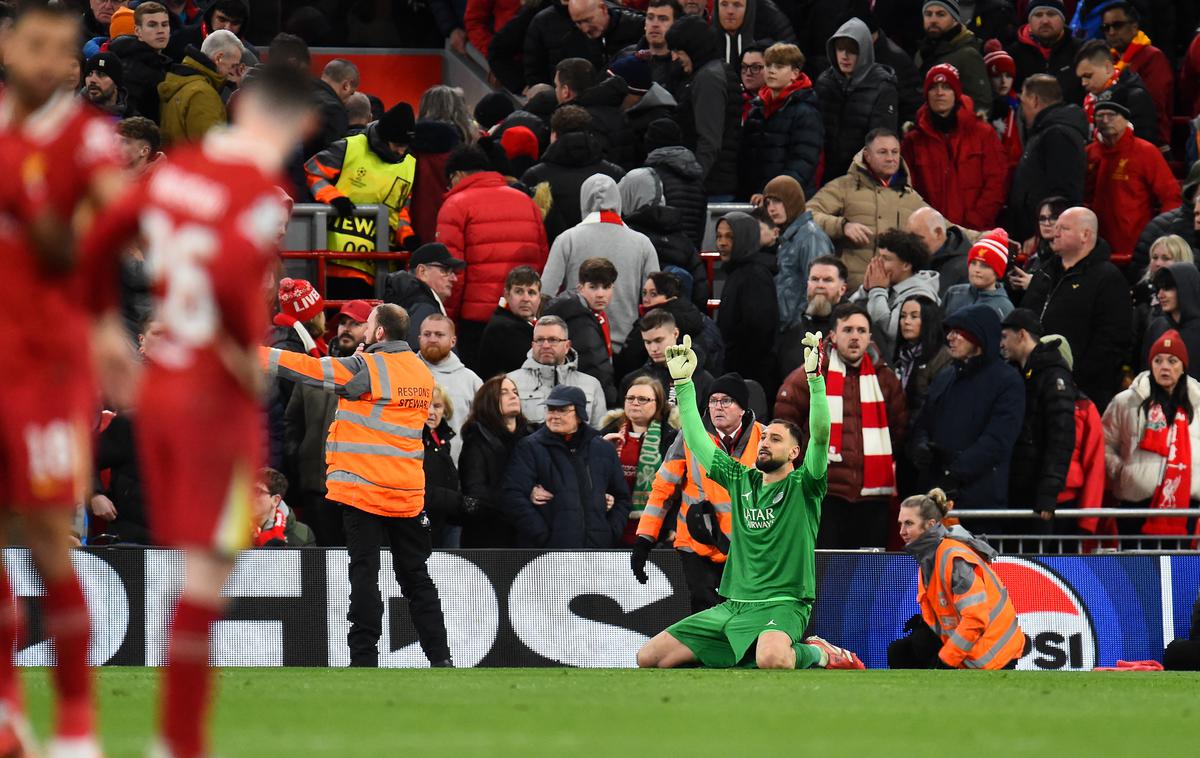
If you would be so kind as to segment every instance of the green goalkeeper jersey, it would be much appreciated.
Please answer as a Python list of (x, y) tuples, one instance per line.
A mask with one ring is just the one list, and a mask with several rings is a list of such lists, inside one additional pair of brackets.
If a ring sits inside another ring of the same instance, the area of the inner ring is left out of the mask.
[(741, 464), (717, 447), (706, 433), (695, 402), (695, 390), (691, 381), (675, 385), (686, 443), (713, 481), (728, 489), (732, 508), (730, 547), (718, 593), (729, 600), (755, 602), (787, 600), (816, 600), (815, 544), (821, 517), (821, 505), (827, 490), (827, 462), (830, 422), (823, 376), (809, 378), (810, 402), (809, 426), (810, 440), (801, 465), (781, 481), (764, 485), (762, 471)]

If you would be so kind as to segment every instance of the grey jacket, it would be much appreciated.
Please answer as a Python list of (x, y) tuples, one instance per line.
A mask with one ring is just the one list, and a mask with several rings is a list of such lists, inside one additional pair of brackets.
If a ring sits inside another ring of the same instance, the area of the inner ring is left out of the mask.
[(961, 309), (976, 304), (983, 304), (993, 308), (1003, 321), (1015, 308), (1002, 284), (990, 290), (979, 290), (967, 281), (952, 286), (946, 290), (942, 306), (944, 315), (948, 316)]
[(851, 302), (865, 303), (872, 322), (872, 338), (883, 356), (890, 356), (894, 354), (901, 307), (907, 298), (914, 295), (923, 295), (940, 304), (939, 291), (939, 275), (931, 271), (919, 271), (909, 278), (890, 288), (873, 288), (869, 292), (860, 287), (850, 298)]
[(528, 421), (540, 424), (545, 420), (544, 403), (554, 386), (561, 384), (579, 387), (588, 399), (588, 418), (591, 425), (598, 429), (607, 410), (603, 390), (598, 379), (577, 370), (578, 354), (571, 348), (564, 363), (556, 366), (546, 366), (535, 361), (531, 351), (522, 367), (506, 374), (516, 384), (522, 405), (522, 411)]

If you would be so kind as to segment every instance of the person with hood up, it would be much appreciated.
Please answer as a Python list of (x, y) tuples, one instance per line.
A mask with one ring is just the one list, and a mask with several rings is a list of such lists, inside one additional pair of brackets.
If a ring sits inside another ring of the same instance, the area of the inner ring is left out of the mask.
[(587, 399), (578, 387), (561, 385), (554, 388), (544, 402), (546, 425), (516, 444), (505, 475), (501, 507), (516, 529), (520, 546), (553, 549), (609, 548), (619, 546), (624, 535), (631, 506), (631, 498), (617, 450), (598, 432), (587, 423)]
[(650, 124), (662, 118), (673, 119), (678, 105), (674, 97), (666, 87), (652, 80), (650, 63), (628, 54), (612, 63), (607, 72), (612, 76), (624, 79), (628, 92), (621, 106), (633, 141), (634, 161), (630, 168), (643, 165), (649, 149), (646, 143), (646, 134)]
[(678, 92), (673, 93), (679, 105), (678, 122), (682, 131), (684, 145), (694, 150), (695, 156), (702, 168), (704, 188), (710, 198), (732, 199), (738, 188), (738, 153), (741, 135), (741, 86), (737, 71), (725, 64), (718, 51), (716, 39), (702, 18), (686, 16), (674, 23), (667, 33), (668, 44), (684, 71), (686, 79)]
[(602, 143), (592, 131), (593, 125), (591, 117), (583, 108), (576, 105), (566, 105), (556, 109), (550, 121), (551, 141), (539, 162), (526, 171), (519, 179), (523, 185), (537, 192), (539, 184), (547, 183), (552, 199), (550, 208), (544, 219), (548, 240), (553, 243), (562, 233), (578, 224), (583, 216), (580, 204), (580, 192), (585, 179), (600, 173), (618, 181), (625, 173), (619, 166), (604, 159)]
[(1100, 225), (1100, 236), (1108, 242), (1112, 250), (1112, 263), (1126, 268), (1131, 262), (1138, 237), (1150, 220), (1160, 213), (1173, 210), (1181, 205), (1180, 187), (1161, 152), (1148, 141), (1137, 136), (1130, 122), (1130, 110), (1112, 100), (1098, 103), (1094, 111), (1097, 139), (1086, 147), (1088, 165), (1085, 204), (1096, 212)]
[(968, 281), (968, 263), (967, 256), (972, 244), (960, 227), (950, 224), (939, 211), (931, 207), (918, 208), (911, 214), (904, 230), (919, 237), (930, 256), (928, 268), (939, 275), (939, 296), (943, 298), (950, 287)]
[(580, 189), (580, 204), (586, 216), (582, 222), (561, 234), (553, 243), (542, 277), (543, 294), (553, 298), (563, 290), (573, 290), (578, 283), (578, 271), (583, 262), (601, 252), (613, 262), (618, 275), (607, 311), (613, 353), (620, 353), (637, 319), (642, 284), (650, 273), (661, 269), (654, 245), (646, 236), (627, 227), (621, 218), (622, 202), (616, 182), (609, 176), (598, 174), (588, 178)]
[(1182, 205), (1174, 210), (1165, 211), (1157, 215), (1146, 224), (1138, 239), (1129, 270), (1135, 272), (1145, 271), (1149, 263), (1151, 247), (1159, 238), (1169, 235), (1178, 235), (1194, 250), (1200, 248), (1200, 237), (1197, 233), (1195, 214), (1197, 190), (1200, 186), (1200, 160), (1190, 168), (1187, 176), (1183, 182), (1181, 191)]
[(654, 246), (660, 264), (665, 268), (673, 267), (687, 273), (691, 279), (692, 289), (683, 296), (700, 307), (705, 307), (708, 297), (707, 268), (698, 253), (696, 247), (683, 231), (681, 212), (665, 203), (662, 183), (654, 169), (640, 168), (632, 171), (620, 181), (618, 187), (621, 197), (622, 217), (629, 228), (646, 236)]
[(888, 667), (895, 669), (1014, 669), (1026, 651), (1027, 639), (1019, 625), (1015, 608), (1001, 580), (989, 565), (999, 555), (995, 549), (960, 526), (945, 527), (942, 521), (958, 503), (940, 488), (907, 498), (901, 504), (898, 518), (900, 535), (905, 544), (905, 551), (914, 557), (919, 566), (917, 600), (921, 612), (905, 623), (906, 636), (888, 645)]
[(722, 217), (717, 223), (716, 242), (726, 276), (716, 320), (726, 347), (725, 368), (759, 384), (769, 397), (773, 397), (775, 383), (774, 350), (779, 312), (774, 283), (774, 277), (778, 267), (775, 257), (761, 251), (759, 222), (750, 215), (734, 211)]
[(790, 176), (800, 183), (809, 196), (815, 192), (818, 166), (824, 142), (824, 126), (811, 80), (802, 70), (806, 59), (799, 48), (792, 44), (776, 43), (765, 51), (765, 86), (757, 92), (743, 127), (742, 154), (742, 194), (747, 197), (758, 192), (765, 183), (780, 175)]
[(564, 384), (580, 388), (587, 400), (588, 418), (593, 426), (598, 426), (607, 410), (603, 389), (597, 379), (578, 370), (578, 353), (571, 345), (567, 323), (558, 316), (549, 315), (539, 318), (534, 327), (531, 348), (522, 366), (506, 375), (516, 384), (521, 401), (522, 411), (529, 422), (542, 423), (545, 419), (544, 402), (554, 388)]
[(867, 134), (878, 128), (898, 132), (898, 94), (896, 77), (888, 68), (875, 62), (873, 46), (868, 28), (861, 20), (854, 18), (845, 22), (826, 43), (830, 66), (818, 76), (815, 87), (824, 121), (824, 177), (839, 177), (847, 172), (863, 145)]
[[(798, 328), (803, 318), (807, 304), (809, 269), (817, 258), (834, 253), (833, 243), (814, 221), (812, 213), (806, 207), (805, 192), (793, 176), (783, 175), (771, 179), (762, 190), (762, 204), (771, 219), (781, 231), (778, 242), (777, 257), (779, 270), (775, 277), (775, 286), (779, 310), (779, 333), (783, 334)], [(804, 333), (795, 334), (797, 344)], [(807, 331), (829, 331), (824, 329), (810, 329)]]
[(160, 102), (160, 129), (164, 145), (198, 141), (208, 130), (227, 122), (227, 112), (220, 93), (228, 78), (240, 64), (244, 49), (241, 43), (233, 33), (222, 30), (208, 36), (200, 48), (189, 47), (182, 63), (172, 67), (158, 87)]
[(1195, 258), (1193, 250), (1182, 238), (1170, 234), (1155, 241), (1151, 248), (1150, 263), (1145, 272), (1131, 287), (1131, 292), (1134, 315), (1133, 337), (1134, 343), (1129, 366), (1133, 369), (1144, 368), (1145, 348), (1149, 343), (1144, 341), (1150, 324), (1162, 315), (1162, 309), (1157, 296), (1156, 273), (1174, 263), (1193, 263)]
[(968, 281), (953, 286), (946, 290), (943, 300), (943, 312), (949, 317), (962, 308), (981, 303), (993, 308), (1002, 320), (1013, 311), (1013, 306), (1003, 285), (1004, 276), (1008, 265), (1009, 241), (1007, 233), (1002, 229), (994, 229), (981, 235), (968, 251)]
[(764, 44), (771, 42), (795, 42), (796, 36), (790, 21), (773, 0), (712, 0), (711, 26), (723, 44), (722, 58), (727, 66), (735, 67), (739, 65), (744, 49), (757, 43)]
[[(1178, 262), (1159, 269), (1151, 279), (1158, 301), (1160, 314), (1151, 320), (1141, 341), (1142, 346), (1151, 345), (1167, 331), (1174, 330), (1179, 333), (1188, 351), (1200, 355), (1200, 270), (1191, 262)], [(1136, 365), (1149, 367), (1149, 355), (1138, 355)], [(1191, 376), (1200, 377), (1200, 365)]]
[(986, 115), (992, 107), (992, 88), (982, 59), (982, 42), (969, 30), (963, 26), (960, 5), (957, 0), (926, 0), (922, 7), (923, 25), (925, 36), (916, 52), (915, 61), (924, 76), (934, 66), (944, 62), (952, 65), (959, 73), (963, 91), (970, 99), (975, 110)]
[[(1149, 350), (1150, 369), (1139, 374), (1130, 387), (1113, 398), (1103, 415), (1108, 480), (1111, 491), (1122, 506), (1168, 510), (1200, 507), (1200, 470), (1192, 452), (1200, 450), (1200, 381), (1188, 375), (1189, 351), (1178, 331), (1168, 330), (1158, 337)], [(1190, 535), (1193, 518), (1150, 517), (1117, 519), (1119, 533), (1137, 535)], [(1189, 546), (1189, 540), (1180, 540), (1180, 547)]]
[(924, 82), (925, 103), (918, 111), (916, 127), (903, 136), (902, 154), (912, 172), (910, 179), (914, 187), (930, 205), (940, 210), (950, 222), (972, 229), (987, 229), (994, 225), (1004, 205), (1010, 164), (1001, 157), (1004, 149), (994, 129), (975, 113), (963, 91), (957, 70), (949, 64), (939, 64), (929, 69)]
[(648, 152), (643, 167), (652, 168), (662, 184), (665, 204), (679, 210), (681, 214), (681, 229), (698, 249), (703, 244), (707, 215), (707, 198), (703, 185), (704, 170), (691, 150), (683, 146), (680, 127), (674, 120), (665, 118), (652, 121), (645, 133), (644, 145)]
[(1065, 9), (1062, 0), (1030, 0), (1027, 7), (1027, 23), (1019, 28), (1017, 41), (1007, 48), (1014, 65), (1014, 89), (1019, 91), (1030, 76), (1037, 74), (1047, 74), (1054, 77), (1060, 85), (1064, 101), (1075, 104), (1081, 103), (1085, 93), (1075, 71), (1075, 56), (1084, 42), (1066, 30)]
[(1086, 165), (1085, 146), (1089, 134), (1088, 120), (1080, 107), (1063, 101), (1062, 91), (1055, 77), (1037, 73), (1024, 82), (1021, 98), (1021, 113), (1026, 128), (1023, 154), (1013, 174), (1006, 210), (1005, 228), (1019, 240), (1028, 240), (1037, 232), (1036, 222), (1040, 208), (1048, 197), (1063, 196), (1072, 206), (1081, 203), (1086, 182)]
[(927, 270), (928, 254), (920, 239), (914, 235), (897, 230), (891, 230), (880, 235), (878, 242), (878, 255), (869, 262), (862, 285), (850, 296), (851, 302), (864, 304), (871, 318), (873, 339), (883, 357), (892, 355), (897, 338), (902, 304), (913, 295), (923, 295), (940, 304), (938, 274)]
[(865, 146), (853, 162), (848, 172), (825, 185), (807, 204), (816, 222), (833, 241), (849, 272), (849, 286), (852, 291), (861, 285), (869, 261), (878, 253), (878, 237), (888, 229), (904, 229), (911, 214), (927, 204), (909, 181), (909, 170), (901, 155), (900, 141), (894, 132), (881, 128), (868, 132)]
[(962, 508), (1002, 508), (1008, 505), (1009, 466), (1024, 416), (1025, 393), (1020, 374), (1000, 357), (1000, 320), (993, 309), (983, 304), (963, 309), (945, 321), (946, 340), (953, 363), (935, 377), (913, 429), (908, 444), (909, 457), (918, 472), (918, 488), (924, 490), (940, 487)]
[[(1022, 373), (1025, 387), (1025, 412), (1021, 432), (1015, 445), (1010, 469), (1009, 502), (1014, 508), (1031, 508), (1048, 521), (1057, 507), (1059, 494), (1065, 489), (1076, 438), (1075, 403), (1078, 393), (1069, 365), (1060, 350), (1061, 336), (1044, 342), (1041, 324), (1034, 313), (1026, 309), (1016, 309), (1002, 321), (1001, 354)], [(1075, 525), (1068, 522), (1066, 528), (1073, 530)]]
[[(473, 371), (465, 366), (454, 350), (457, 343), (455, 323), (443, 314), (435, 313), (426, 317), (419, 326), (419, 356), (433, 376), (436, 384), (442, 388), (452, 407), (458, 410), (457, 418), (452, 412), (447, 418), (455, 435), (459, 434), (462, 425), (469, 412), (476, 393), (482, 384), (480, 377)], [(457, 463), (462, 444), (462, 439), (456, 436), (451, 441), (451, 454)]]

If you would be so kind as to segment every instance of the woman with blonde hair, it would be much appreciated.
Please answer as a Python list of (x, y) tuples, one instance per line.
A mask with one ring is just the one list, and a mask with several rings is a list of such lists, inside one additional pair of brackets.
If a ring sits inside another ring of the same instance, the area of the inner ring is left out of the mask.
[(1188, 242), (1178, 235), (1163, 235), (1154, 240), (1149, 251), (1150, 262), (1141, 278), (1132, 287), (1135, 345), (1131, 365), (1135, 367), (1145, 366), (1146, 357), (1143, 350), (1150, 344), (1144, 340), (1148, 327), (1156, 319), (1163, 315), (1157, 297), (1155, 278), (1159, 271), (1175, 263), (1194, 263), (1194, 253)]
[(419, 101), (418, 112), (418, 120), (428, 120), (446, 122), (455, 127), (463, 144), (472, 144), (478, 139), (479, 129), (468, 109), (464, 94), (460, 88), (443, 85), (436, 85), (426, 90)]
[(933, 489), (928, 494), (909, 497), (901, 503), (898, 520), (900, 535), (905, 543), (905, 550), (917, 560), (919, 569), (917, 599), (921, 612), (905, 624), (907, 636), (890, 643), (888, 650), (889, 668), (1012, 669), (1025, 651), (1025, 638), (1019, 626), (1015, 610), (1004, 586), (989, 564), (998, 555), (991, 546), (957, 526), (947, 529), (942, 523), (954, 505), (941, 489)]
[(427, 419), (423, 431), (424, 450), (423, 467), (425, 475), (426, 510), (431, 522), (433, 548), (458, 548), (460, 545), (464, 507), (469, 505), (460, 490), (459, 475), (451, 453), (451, 439), (456, 435), (449, 423), (454, 414), (454, 407), (448, 392), (440, 385), (434, 385)]

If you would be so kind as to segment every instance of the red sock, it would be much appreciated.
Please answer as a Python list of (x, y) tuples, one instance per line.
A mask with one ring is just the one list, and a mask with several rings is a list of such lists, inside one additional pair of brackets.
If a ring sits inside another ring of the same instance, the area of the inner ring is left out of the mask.
[(18, 609), (8, 582), (7, 573), (0, 564), (0, 701), (16, 709), (21, 709), (21, 693), (14, 667), (15, 646), (18, 634)]
[(81, 587), (75, 574), (71, 572), (59, 580), (46, 583), (46, 594), (43, 603), (45, 625), (48, 636), (53, 638), (57, 661), (53, 674), (53, 678), (58, 697), (57, 722), (57, 735), (68, 738), (91, 736), (94, 729), (94, 713), (91, 689), (91, 675), (86, 662), (90, 632), (88, 612)]
[(181, 600), (176, 609), (170, 635), (170, 642), (163, 694), (161, 718), (163, 736), (173, 755), (179, 758), (190, 758), (203, 755), (205, 750), (205, 728), (209, 707), (211, 703), (212, 673), (209, 667), (210, 625), (220, 617), (217, 610)]

